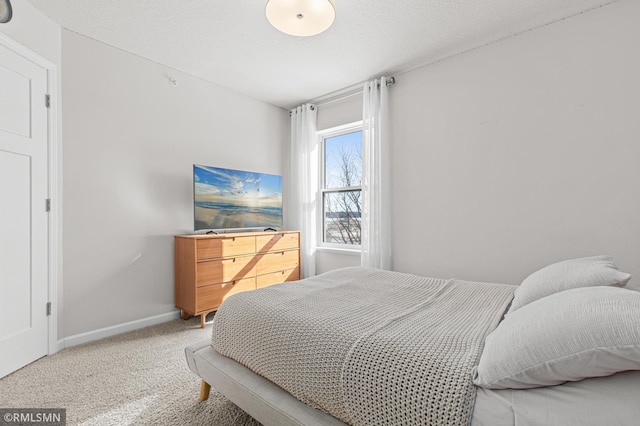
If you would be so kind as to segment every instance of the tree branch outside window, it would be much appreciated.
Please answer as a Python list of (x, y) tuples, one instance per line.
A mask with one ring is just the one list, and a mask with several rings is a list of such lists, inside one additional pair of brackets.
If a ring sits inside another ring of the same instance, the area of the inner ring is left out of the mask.
[(360, 245), (361, 219), (361, 187), (362, 165), (362, 131), (358, 130), (324, 139), (324, 165), (323, 210), (324, 218), (323, 222), (324, 236), (323, 241), (327, 243), (355, 245)]

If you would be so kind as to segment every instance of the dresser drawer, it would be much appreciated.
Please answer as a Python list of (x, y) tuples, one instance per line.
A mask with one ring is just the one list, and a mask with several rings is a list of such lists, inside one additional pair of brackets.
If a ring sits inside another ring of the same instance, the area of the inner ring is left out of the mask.
[(285, 270), (294, 269), (299, 266), (299, 250), (288, 250), (290, 251), (273, 252), (262, 254), (258, 256), (257, 269), (257, 275), (261, 275)]
[(201, 239), (197, 240), (197, 260), (208, 259), (212, 259), (231, 256), (235, 256), (255, 253), (255, 236), (244, 236), (242, 237), (214, 238)]
[(276, 272), (257, 276), (257, 280), (256, 284), (257, 288), (265, 287), (270, 286), (275, 284), (279, 284), (288, 281), (295, 281), (300, 279), (300, 268), (295, 268), (297, 269)]
[(203, 261), (197, 262), (196, 279), (196, 286), (199, 287), (211, 284), (218, 284), (233, 281), (246, 276), (256, 276), (256, 258), (253, 256), (240, 256), (228, 258)]
[(196, 293), (196, 313), (205, 311), (209, 311), (216, 308), (230, 295), (245, 291), (256, 289), (256, 281), (255, 277), (248, 278), (221, 284), (215, 284), (197, 288)]
[(299, 233), (279, 233), (274, 235), (265, 235), (256, 237), (256, 252), (262, 252), (295, 249), (299, 248)]

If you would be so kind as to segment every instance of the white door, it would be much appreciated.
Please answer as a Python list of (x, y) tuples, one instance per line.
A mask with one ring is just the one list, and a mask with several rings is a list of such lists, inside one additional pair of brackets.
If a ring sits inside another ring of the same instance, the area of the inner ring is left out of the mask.
[(47, 157), (48, 129), (45, 99), (47, 91), (47, 70), (37, 65), (0, 44), (0, 378), (47, 354), (48, 342), (48, 324), (46, 308), (48, 297), (48, 221), (45, 205), (48, 191), (47, 175)]

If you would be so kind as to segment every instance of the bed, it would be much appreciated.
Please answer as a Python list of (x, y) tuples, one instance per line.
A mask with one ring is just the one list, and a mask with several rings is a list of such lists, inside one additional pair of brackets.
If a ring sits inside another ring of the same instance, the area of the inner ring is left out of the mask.
[(481, 425), (617, 424), (624, 425), (638, 424), (640, 408), (636, 402), (640, 384), (640, 293), (622, 288), (631, 277), (617, 269), (608, 255), (557, 263), (532, 274), (520, 286), (433, 278), (365, 268), (344, 268), (307, 279), (230, 296), (215, 315), (211, 340), (186, 347), (187, 364), (203, 381), (200, 399), (206, 399), (210, 385), (264, 425), (359, 425), (382, 424)]

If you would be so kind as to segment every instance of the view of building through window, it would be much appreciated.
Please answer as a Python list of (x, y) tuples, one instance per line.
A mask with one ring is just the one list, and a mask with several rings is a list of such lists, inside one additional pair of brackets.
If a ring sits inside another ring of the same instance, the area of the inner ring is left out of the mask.
[(324, 138), (323, 175), (322, 191), (323, 211), (323, 242), (338, 244), (360, 245), (361, 217), (362, 150), (362, 131), (359, 130)]

